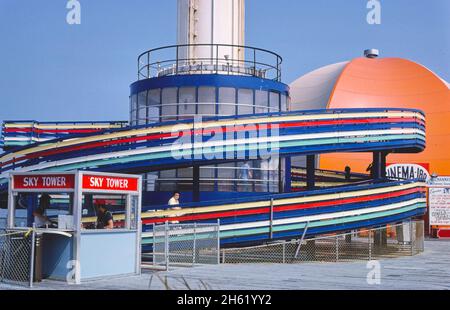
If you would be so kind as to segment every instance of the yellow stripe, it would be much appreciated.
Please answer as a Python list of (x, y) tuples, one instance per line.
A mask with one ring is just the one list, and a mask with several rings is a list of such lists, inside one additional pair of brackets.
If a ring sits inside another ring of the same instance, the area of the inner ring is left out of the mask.
[[(227, 126), (234, 126), (254, 124), (284, 122), (307, 120), (340, 119), (359, 117), (384, 117), (388, 116), (393, 117), (422, 116), (418, 113), (410, 113), (381, 113), (353, 114), (355, 113), (340, 115), (331, 114), (300, 116), (285, 116), (266, 118), (235, 120), (227, 120), (215, 122), (210, 122), (202, 124), (203, 126), (197, 129)], [(169, 126), (151, 128), (146, 128), (138, 130), (133, 130), (90, 137), (74, 139), (59, 142), (28, 149), (14, 153), (8, 154), (1, 158), (1, 161), (6, 161), (20, 155), (25, 155), (36, 152), (44, 151), (49, 149), (65, 147), (80, 144), (94, 142), (101, 140), (113, 139), (117, 139), (131, 135), (135, 136), (142, 135), (146, 135), (154, 133), (160, 133), (173, 132), (173, 130), (176, 125), (171, 125)], [(187, 128), (192, 128), (193, 124), (181, 124)]]
[[(426, 185), (424, 183), (417, 182), (415, 183), (398, 186), (360, 191), (344, 192), (344, 193), (325, 195), (304, 197), (274, 200), (274, 206), (288, 205), (293, 204), (315, 202), (330, 200), (343, 199), (358, 196), (363, 196), (374, 195), (389, 192), (409, 189)], [(141, 218), (154, 218), (159, 217), (163, 218), (168, 217), (173, 217), (186, 215), (235, 210), (249, 209), (253, 208), (266, 207), (270, 205), (270, 201), (262, 201), (249, 203), (222, 205), (224, 206), (205, 207), (201, 207), (178, 210), (174, 210), (150, 212), (143, 213)]]
[[(405, 190), (417, 187), (424, 187), (426, 183), (418, 182), (410, 184), (360, 191), (346, 192), (337, 194), (314, 196), (274, 200), (274, 206), (278, 206), (303, 203), (316, 202), (331, 200), (342, 199), (360, 196), (366, 196), (380, 194), (393, 191)], [(142, 219), (155, 218), (166, 218), (170, 221), (170, 217), (178, 217), (188, 215), (193, 215), (205, 213), (219, 212), (233, 210), (240, 210), (264, 207), (270, 206), (270, 200), (257, 202), (237, 204), (232, 204), (220, 206), (206, 207), (200, 207), (177, 210), (172, 210), (149, 212), (142, 213)], [(86, 223), (96, 222), (96, 218), (91, 217), (87, 218), (83, 218), (81, 222)], [(114, 215), (115, 220), (125, 220), (125, 215)]]
[(26, 128), (47, 129), (102, 129), (117, 128), (121, 128), (124, 126), (120, 125), (68, 125), (44, 125), (22, 124), (13, 124), (9, 123), (4, 125), (5, 128)]

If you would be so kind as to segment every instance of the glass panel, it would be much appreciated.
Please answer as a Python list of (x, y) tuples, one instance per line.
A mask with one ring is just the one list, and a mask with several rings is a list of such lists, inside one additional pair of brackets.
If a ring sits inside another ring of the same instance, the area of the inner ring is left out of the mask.
[(281, 96), (281, 111), (289, 111), (288, 104), (287, 96), (283, 94)]
[(127, 222), (127, 215), (126, 208), (127, 202), (126, 195), (108, 194), (101, 195), (99, 194), (84, 194), (82, 197), (83, 200), (82, 205), (82, 229), (100, 229), (104, 230), (117, 229), (126, 229), (125, 223)]
[(14, 223), (15, 227), (30, 227), (34, 224), (39, 228), (47, 227), (52, 228), (68, 229), (72, 230), (74, 228), (73, 209), (73, 194), (69, 193), (19, 193), (14, 198)]
[(148, 93), (147, 102), (148, 110), (147, 114), (148, 122), (149, 124), (156, 123), (160, 121), (160, 113), (161, 97), (160, 99), (161, 90), (159, 89), (153, 89), (155, 90), (150, 90)]
[(224, 164), (218, 165), (218, 187), (219, 191), (224, 192), (229, 192), (234, 191), (234, 187), (236, 176), (236, 168), (234, 163), (230, 163), (228, 164)]
[(161, 90), (159, 89), (153, 89), (155, 90), (151, 90), (148, 92), (147, 103), (148, 106), (155, 105), (160, 105), (160, 96)]
[(131, 111), (135, 111), (137, 108), (137, 96), (136, 94), (132, 96), (131, 99)]
[(215, 177), (215, 172), (216, 168), (214, 167), (201, 167), (200, 170), (200, 177), (202, 178), (211, 179)]
[(131, 95), (131, 117), (130, 121), (132, 122), (132, 125), (134, 125), (136, 124), (137, 116), (137, 95), (133, 95), (132, 97)]
[(139, 120), (138, 124), (143, 124), (147, 123), (145, 122), (147, 115), (146, 104), (147, 106), (147, 92), (142, 92), (138, 94), (137, 115), (137, 119), (140, 120), (144, 120), (144, 122), (140, 122)]
[(268, 192), (269, 190), (269, 177), (270, 171), (269, 162), (267, 161), (263, 161), (260, 163), (260, 167), (259, 180), (260, 180), (259, 184), (256, 188), (257, 191), (260, 192)]
[(236, 101), (236, 90), (233, 88), (220, 88), (219, 91), (219, 115), (224, 116), (231, 116), (236, 115), (236, 109), (235, 105)]
[(187, 118), (193, 118), (193, 117), (196, 113), (196, 88), (190, 87), (188, 88), (180, 88), (179, 91), (179, 114), (180, 118), (186, 119)]
[(279, 167), (279, 158), (273, 157), (269, 162), (269, 167), (270, 171), (269, 171), (270, 191), (272, 192), (276, 192), (278, 191), (279, 173), (278, 175)]
[(253, 191), (253, 175), (254, 171), (253, 170), (253, 166), (252, 162), (245, 162), (241, 163), (238, 163), (238, 176), (239, 180), (238, 185), (238, 191), (241, 192), (249, 192)]
[(238, 109), (238, 114), (241, 115), (249, 114), (253, 114), (254, 112), (253, 105), (254, 107), (253, 96), (253, 91), (249, 89), (240, 89), (238, 92), (238, 104), (239, 102)]
[(167, 88), (162, 90), (162, 111), (163, 121), (172, 120), (176, 120), (177, 118), (177, 88)]
[(165, 171), (161, 171), (160, 174), (160, 178), (164, 179), (171, 178), (175, 178), (176, 176), (176, 170), (167, 170)]
[(138, 209), (139, 197), (137, 196), (131, 196), (130, 215), (130, 229), (132, 230), (136, 230), (138, 227)]
[(200, 87), (198, 90), (198, 102), (200, 103), (198, 109), (198, 114), (202, 115), (211, 116), (216, 115), (216, 88), (212, 87)]
[(188, 178), (192, 179), (193, 177), (193, 169), (191, 168), (186, 168), (182, 169), (179, 169), (178, 172), (178, 177), (181, 178)]
[(150, 173), (146, 175), (146, 185), (147, 191), (152, 192), (154, 192), (156, 189), (156, 183), (159, 177), (157, 172), (155, 173)]
[(150, 106), (148, 109), (148, 122), (149, 124), (156, 123), (160, 121), (160, 107), (158, 106)]
[(268, 113), (268, 106), (269, 102), (268, 93), (267, 91), (256, 90), (258, 91), (255, 91), (255, 99), (256, 113)]
[(280, 110), (280, 97), (279, 93), (271, 92), (270, 93), (270, 102), (271, 112), (279, 112)]
[(175, 182), (171, 181), (169, 182), (159, 181), (159, 191), (166, 192), (172, 192), (176, 190), (177, 188), (177, 184)]

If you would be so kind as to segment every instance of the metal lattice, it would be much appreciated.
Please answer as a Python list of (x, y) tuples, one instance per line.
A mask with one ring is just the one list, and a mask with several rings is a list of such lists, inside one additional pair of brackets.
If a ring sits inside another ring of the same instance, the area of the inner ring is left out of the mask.
[(35, 237), (35, 231), (22, 231), (0, 230), (0, 287), (4, 288), (8, 285), (16, 285), (30, 287), (32, 286), (34, 249)]
[(154, 226), (153, 261), (153, 265), (165, 265), (167, 269), (170, 264), (181, 265), (216, 264), (220, 262), (219, 224), (171, 224), (167, 223), (163, 225)]
[(397, 225), (389, 225), (386, 227), (368, 230), (361, 230), (339, 235), (328, 236), (300, 241), (296, 240), (285, 242), (281, 242), (246, 248), (223, 249), (221, 252), (221, 259), (222, 263), (232, 264), (253, 263), (272, 263), (287, 264), (307, 262), (339, 262), (365, 260), (373, 260), (416, 255), (424, 251), (424, 225), (423, 221), (415, 221)]

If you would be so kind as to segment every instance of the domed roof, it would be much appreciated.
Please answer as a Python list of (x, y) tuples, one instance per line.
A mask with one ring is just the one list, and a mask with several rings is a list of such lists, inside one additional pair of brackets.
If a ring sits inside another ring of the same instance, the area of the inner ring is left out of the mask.
[[(357, 58), (349, 62), (331, 65), (312, 72), (302, 77), (290, 85), (291, 93), (292, 109), (302, 110), (306, 109), (337, 108), (378, 108), (382, 107), (397, 108), (413, 108), (422, 110), (426, 113), (427, 121), (427, 150), (421, 154), (407, 155), (393, 154), (388, 157), (388, 163), (414, 163), (429, 164), (431, 172), (450, 175), (450, 97), (449, 84), (425, 67), (409, 60), (398, 58)], [(354, 171), (364, 172), (371, 161), (371, 154), (331, 154), (321, 156), (320, 162), (323, 169), (343, 170), (345, 166), (350, 165)]]

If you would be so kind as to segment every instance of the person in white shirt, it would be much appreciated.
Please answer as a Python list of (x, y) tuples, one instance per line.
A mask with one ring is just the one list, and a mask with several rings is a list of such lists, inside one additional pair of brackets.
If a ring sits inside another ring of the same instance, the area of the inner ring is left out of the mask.
[(173, 197), (169, 200), (168, 205), (173, 208), (172, 209), (176, 210), (177, 209), (181, 209), (178, 207), (180, 203), (179, 201), (180, 197), (180, 193), (178, 192), (174, 192)]
[(39, 203), (39, 207), (33, 212), (35, 226), (39, 228), (43, 228), (47, 226), (51, 226), (53, 224), (52, 223), (46, 215), (45, 217), (45, 210), (49, 208), (50, 207), (50, 203), (51, 197), (47, 194), (43, 194), (40, 199)]
[[(180, 206), (179, 208), (180, 203), (179, 201), (180, 197), (180, 193), (175, 191), (171, 199), (169, 200), (168, 204), (170, 208), (170, 210), (181, 210)], [(170, 224), (179, 224), (179, 222), (177, 221), (171, 221)], [(172, 215), (168, 217), (175, 217), (178, 215)]]

